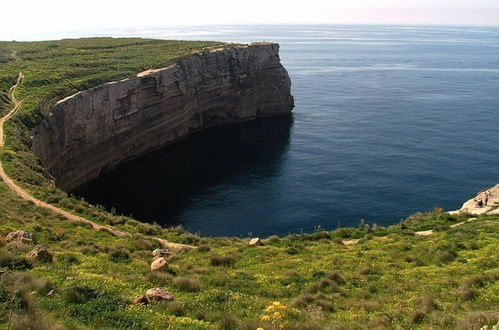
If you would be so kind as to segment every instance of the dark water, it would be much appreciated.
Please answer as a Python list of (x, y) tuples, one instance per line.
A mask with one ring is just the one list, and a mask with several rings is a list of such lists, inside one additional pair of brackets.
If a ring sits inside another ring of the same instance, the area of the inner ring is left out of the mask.
[(281, 59), (291, 75), (296, 105), (293, 119), (277, 118), (210, 130), (181, 143), (127, 164), (99, 178), (79, 192), (85, 198), (145, 221), (156, 221), (167, 226), (179, 225), (203, 235), (266, 235), (313, 230), (316, 225), (330, 230), (340, 225), (356, 225), (362, 218), (371, 223), (389, 225), (417, 211), (431, 210), (436, 205), (448, 210), (457, 208), (477, 191), (499, 182), (499, 28), (326, 26), (266, 26), (260, 27), (224, 27), (176, 29), (115, 30), (110, 35), (135, 35), (162, 38), (205, 39), (229, 41), (275, 41), (281, 43)]

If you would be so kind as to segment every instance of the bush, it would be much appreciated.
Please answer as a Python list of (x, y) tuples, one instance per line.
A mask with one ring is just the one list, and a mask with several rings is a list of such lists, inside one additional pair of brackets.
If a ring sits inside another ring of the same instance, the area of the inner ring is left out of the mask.
[(212, 256), (210, 260), (212, 266), (230, 266), (234, 264), (235, 262), (235, 258), (231, 256)]
[(32, 312), (19, 314), (18, 312), (13, 314), (9, 323), (9, 329), (14, 330), (25, 330), (29, 329), (44, 330), (55, 330), (64, 329), (61, 325), (53, 321), (54, 320), (46, 319), (40, 312), (34, 311)]
[(225, 315), (222, 317), (221, 324), (221, 329), (226, 330), (239, 329), (240, 327), (240, 321), (231, 315)]
[(173, 279), (172, 284), (174, 287), (182, 291), (191, 292), (196, 292), (201, 290), (201, 286), (199, 282), (195, 279), (193, 279), (185, 277), (178, 277)]
[(437, 260), (441, 263), (446, 263), (450, 262), (456, 258), (457, 257), (457, 253), (456, 252), (451, 250), (446, 250), (448, 251), (441, 251), (437, 253)]
[(457, 328), (458, 330), (479, 329), (484, 325), (491, 324), (496, 324), (499, 320), (499, 312), (473, 312), (466, 315), (462, 320), (458, 322)]
[(57, 261), (67, 264), (78, 264), (80, 263), (78, 258), (75, 254), (71, 253), (66, 253), (57, 256)]
[(84, 287), (76, 286), (77, 287), (72, 287), (65, 290), (64, 295), (64, 299), (66, 303), (75, 304), (82, 304), (94, 299), (98, 296), (95, 290), (88, 287)]
[(275, 235), (273, 235), (269, 237), (263, 242), (266, 244), (271, 244), (279, 241), (280, 240), (279, 236)]
[(167, 312), (172, 315), (179, 317), (180, 316), (184, 316), (186, 313), (185, 309), (183, 305), (177, 302), (170, 302), (169, 304), (168, 302)]
[(326, 275), (326, 279), (333, 281), (337, 284), (339, 285), (343, 285), (346, 283), (345, 281), (337, 271), (334, 271)]
[(458, 297), (462, 300), (472, 300), (477, 294), (476, 290), (467, 285), (462, 285), (458, 290)]
[(131, 258), (130, 253), (127, 249), (121, 248), (122, 249), (117, 249), (113, 250), (108, 254), (110, 255), (109, 259), (114, 262), (122, 262), (126, 263), (130, 261)]
[(196, 251), (201, 252), (207, 252), (211, 250), (211, 247), (207, 245), (201, 245), (197, 247), (196, 250)]
[(336, 238), (332, 239), (332, 242), (339, 245), (344, 245), (343, 240), (343, 239), (339, 237), (334, 237)]
[(413, 313), (411, 317), (411, 323), (419, 323), (424, 319), (425, 315), (424, 311), (420, 310), (418, 310)]
[(165, 285), (170, 283), (173, 277), (172, 275), (164, 272), (158, 271), (155, 271), (148, 273), (146, 277), (148, 281), (152, 283), (153, 284), (160, 286), (165, 286)]
[(25, 258), (15, 256), (9, 253), (4, 251), (5, 252), (0, 252), (0, 267), (4, 267), (9, 269), (12, 270), (24, 270), (31, 269), (32, 267), (31, 263)]
[(80, 249), (80, 252), (87, 255), (96, 255), (100, 252), (101, 252), (99, 248), (97, 246), (93, 245), (89, 246), (85, 246)]
[(430, 320), (431, 324), (437, 325), (443, 328), (449, 328), (449, 329), (454, 326), (456, 321), (454, 317), (451, 315), (436, 311), (435, 311), (430, 314)]

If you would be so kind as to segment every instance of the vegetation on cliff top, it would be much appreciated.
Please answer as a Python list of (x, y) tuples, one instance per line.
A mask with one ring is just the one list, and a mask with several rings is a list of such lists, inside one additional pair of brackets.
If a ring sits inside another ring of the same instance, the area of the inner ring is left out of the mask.
[[(465, 220), (467, 216), (450, 216), (439, 210), (414, 215), (397, 225), (386, 228), (361, 224), (356, 228), (342, 228), (334, 231), (266, 238), (263, 246), (249, 246), (247, 238), (202, 238), (177, 228), (165, 229), (111, 213), (68, 195), (55, 187), (30, 148), (29, 128), (46, 115), (54, 102), (79, 90), (94, 87), (101, 83), (130, 76), (145, 69), (165, 66), (192, 52), (220, 45), (220, 43), (98, 38), (28, 43), (0, 42), (0, 91), (6, 92), (21, 70), (26, 77), (17, 94), (19, 99), (27, 98), (20, 112), (7, 126), (7, 145), (0, 156), (9, 174), (26, 189), (39, 198), (96, 222), (112, 225), (130, 233), (132, 237), (118, 237), (75, 224), (21, 199), (0, 182), (0, 327), (14, 329), (94, 328), (173, 329), (237, 328), (248, 329), (302, 329), (449, 328), (476, 329), (499, 322), (499, 235), (498, 216), (484, 216), (458, 227), (450, 228), (451, 224)], [(167, 258), (168, 267), (158, 271), (150, 271), (151, 251), (160, 246), (151, 236), (193, 245), (195, 249), (173, 254)], [(5, 236), (16, 229), (34, 233), (38, 243), (45, 245), (54, 258), (51, 262), (35, 261), (27, 257), (32, 245), (7, 243)], [(156, 286), (174, 295), (174, 301), (145, 305), (132, 303), (133, 299)], [(436, 229), (431, 236), (415, 236), (414, 231)], [(360, 239), (355, 245), (343, 245), (345, 239)], [(3, 98), (2, 111), (8, 107)]]
[(134, 76), (138, 73), (148, 69), (168, 66), (195, 52), (202, 52), (230, 45), (221, 42), (199, 41), (172, 41), (144, 39), (83, 38), (85, 39), (68, 39), (56, 41), (26, 42), (0, 42), (0, 50), (5, 62), (0, 64), (0, 115), (5, 113), (9, 107), (6, 95), (8, 90), (15, 82), (20, 71), (26, 77), (16, 90), (17, 99), (25, 101), (16, 115), (5, 124), (6, 141), (4, 150), (0, 151), (0, 158), (8, 175), (37, 198), (97, 222), (104, 223), (106, 219), (105, 213), (67, 194), (56, 187), (48, 174), (31, 150), (31, 142), (30, 129), (49, 113), (53, 105), (59, 100), (82, 90), (94, 88), (104, 83)]
[[(247, 239), (231, 238), (203, 238), (175, 229), (168, 230), (145, 224), (139, 225), (143, 233), (168, 231), (172, 239), (195, 245), (196, 249), (174, 254), (167, 258), (168, 268), (150, 272), (151, 251), (159, 245), (144, 234), (138, 233), (129, 238), (119, 238), (81, 226), (75, 225), (21, 200), (0, 183), (0, 233), (3, 238), (11, 231), (20, 229), (34, 233), (38, 243), (43, 243), (54, 256), (53, 262), (32, 261), (26, 257), (32, 246), (6, 243), (4, 239), (0, 240), (0, 265), (2, 272), (0, 283), (0, 323), (15, 329), (52, 328), (215, 329), (276, 329), (282, 326), (287, 329), (374, 329), (393, 328), (478, 329), (485, 324), (493, 325), (499, 320), (499, 229), (497, 216), (487, 216), (454, 228), (448, 226), (462, 219), (446, 215), (440, 211), (415, 215), (400, 225), (384, 228), (362, 224), (357, 228), (344, 228), (331, 232), (318, 231), (313, 233), (266, 238), (263, 246), (251, 247)], [(148, 289), (160, 287), (174, 296), (174, 301), (144, 305), (131, 302)], [(439, 229), (431, 236), (414, 236), (414, 229)], [(134, 220), (113, 216), (130, 228), (137, 225)], [(361, 238), (357, 245), (342, 245), (342, 239)]]

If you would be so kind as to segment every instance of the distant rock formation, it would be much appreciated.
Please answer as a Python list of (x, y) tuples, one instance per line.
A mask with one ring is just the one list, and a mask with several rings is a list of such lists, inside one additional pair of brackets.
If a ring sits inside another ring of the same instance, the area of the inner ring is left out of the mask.
[[(469, 215), (499, 214), (499, 184), (496, 184), (495, 186), (485, 190), (477, 194), (477, 196), (467, 201), (462, 205), (461, 209), (453, 211), (447, 212), (450, 214), (471, 214)], [(481, 203), (478, 202), (481, 201)]]
[(105, 84), (94, 89), (81, 92), (57, 102), (49, 116), (33, 129), (33, 149), (61, 189), (69, 191), (95, 178), (104, 170), (184, 138), (193, 132), (212, 126), (226, 124), (267, 116), (289, 115), (295, 104), (290, 91), (291, 82), (287, 72), (280, 62), (278, 43), (256, 43), (251, 45), (235, 46), (195, 54), (167, 68), (146, 71), (133, 78)]

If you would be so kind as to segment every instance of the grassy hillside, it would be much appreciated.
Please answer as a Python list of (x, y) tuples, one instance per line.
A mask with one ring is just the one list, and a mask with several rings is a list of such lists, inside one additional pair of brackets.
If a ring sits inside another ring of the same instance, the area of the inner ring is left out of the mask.
[[(478, 329), (485, 324), (492, 325), (499, 321), (499, 216), (484, 216), (455, 228), (449, 226), (468, 218), (447, 215), (440, 210), (411, 216), (402, 223), (388, 228), (359, 224), (358, 228), (343, 228), (335, 231), (265, 238), (263, 246), (250, 247), (246, 238), (202, 238), (177, 228), (165, 229), (112, 213), (66, 194), (56, 188), (30, 149), (29, 129), (47, 113), (55, 101), (83, 89), (92, 88), (102, 83), (130, 76), (145, 69), (166, 66), (194, 51), (201, 51), (221, 43), (99, 38), (28, 43), (0, 42), (0, 90), (5, 93), (22, 70), (26, 77), (19, 89), (18, 99), (26, 98), (21, 110), (7, 126), (7, 145), (0, 156), (10, 176), (37, 197), (95, 222), (111, 225), (133, 236), (121, 238), (75, 224), (21, 199), (0, 182), (0, 329), (94, 329), (99, 328), (170, 329), (280, 329), (410, 329)], [(176, 253), (167, 258), (169, 266), (159, 271), (150, 271), (151, 251), (159, 247), (153, 236), (196, 246), (192, 250)], [(16, 230), (29, 231), (52, 255), (54, 260), (42, 262), (27, 257), (33, 244), (14, 244), (6, 241), (7, 234)], [(132, 301), (150, 288), (161, 288), (173, 295), (174, 301), (138, 305)], [(414, 231), (436, 229), (432, 236), (417, 236)], [(8, 104), (0, 99), (1, 110), (6, 111)]]
[[(0, 266), (3, 270), (0, 286), (0, 322), (15, 329), (40, 328), (52, 329), (56, 323), (59, 328), (208, 329), (273, 329), (282, 326), (288, 329), (377, 329), (391, 328), (478, 329), (485, 324), (495, 324), (499, 319), (499, 230), (497, 217), (488, 216), (453, 229), (448, 226), (458, 220), (438, 212), (416, 215), (403, 224), (387, 228), (346, 228), (335, 231), (267, 238), (264, 246), (254, 247), (248, 245), (248, 241), (236, 238), (202, 238), (174, 229), (166, 230), (172, 239), (197, 245), (195, 250), (175, 254), (168, 259), (168, 269), (150, 272), (151, 252), (158, 245), (139, 232), (131, 238), (118, 238), (70, 223), (20, 200), (1, 184), (0, 234), (3, 238), (10, 231), (21, 229), (34, 233), (38, 242), (45, 245), (55, 258), (49, 263), (30, 261), (26, 256), (32, 246), (11, 246), (0, 240)], [(131, 303), (134, 298), (155, 287), (163, 288), (175, 297), (173, 302), (144, 305)], [(438, 232), (429, 237), (415, 236), (414, 230), (436, 228)], [(159, 233), (160, 229), (149, 225), (140, 225), (143, 233)], [(341, 239), (362, 238), (356, 245), (344, 246)], [(121, 219), (132, 228), (135, 220)]]

